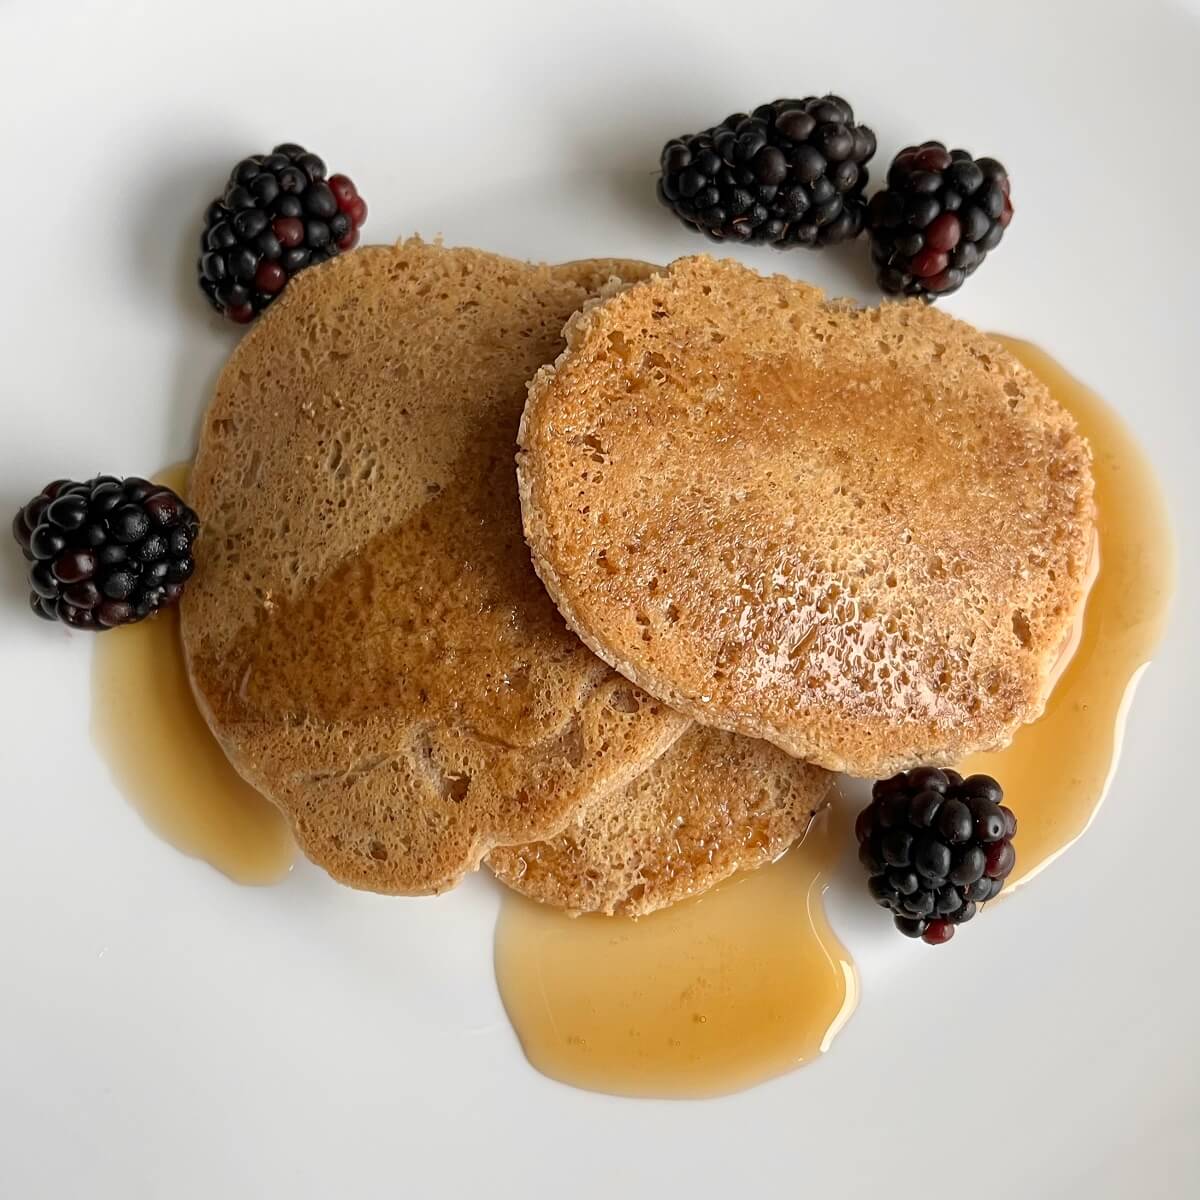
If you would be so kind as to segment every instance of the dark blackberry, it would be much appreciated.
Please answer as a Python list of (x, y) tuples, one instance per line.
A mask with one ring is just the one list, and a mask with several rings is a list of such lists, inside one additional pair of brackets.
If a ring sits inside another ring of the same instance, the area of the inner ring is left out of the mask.
[(200, 529), (197, 516), (172, 489), (134, 477), (122, 479), (101, 475), (85, 482), (57, 479), (17, 512), (12, 524), (13, 534), (30, 564), (31, 608), (40, 617), (95, 631), (135, 622), (176, 601), (193, 572), (192, 547)]
[(1012, 840), (1018, 826), (1013, 812), (1001, 803), (1004, 794), (994, 778), (979, 774), (963, 779), (957, 772), (924, 766), (874, 784), (872, 803), (858, 815), (855, 832), (859, 845), (859, 858), (870, 874), (868, 886), (877, 903), (893, 912), (898, 930), (936, 945), (951, 939), (956, 926), (972, 919), (979, 904), (996, 897), (1016, 863)]
[(280, 294), (293, 274), (356, 246), (368, 209), (351, 180), (343, 174), (327, 178), (324, 161), (297, 144), (280, 144), (270, 154), (247, 157), (234, 167), (223, 195), (211, 203), (206, 213), (198, 269), (200, 287), (216, 311), (240, 323), (250, 322)]
[(927, 302), (956, 291), (999, 243), (1013, 215), (1009, 179), (1004, 167), (991, 157), (974, 160), (965, 149), (948, 150), (941, 142), (932, 141), (900, 151), (889, 169), (886, 187), (872, 196), (866, 215), (879, 285), (885, 293), (921, 298)]
[(770, 244), (782, 248), (795, 246), (820, 247), (857, 238), (865, 223), (864, 189), (869, 175), (866, 164), (876, 150), (876, 137), (868, 127), (855, 124), (852, 106), (835, 95), (783, 100), (757, 107), (752, 114), (735, 113), (710, 130), (669, 141), (662, 151), (658, 198), (683, 221), (715, 240)]

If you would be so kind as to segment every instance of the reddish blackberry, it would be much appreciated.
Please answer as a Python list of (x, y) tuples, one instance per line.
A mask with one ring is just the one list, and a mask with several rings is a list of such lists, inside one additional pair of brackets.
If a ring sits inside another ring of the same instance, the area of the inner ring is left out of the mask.
[(878, 903), (894, 912), (896, 926), (902, 932), (935, 945), (950, 939), (956, 926), (972, 919), (979, 904), (997, 896), (1016, 862), (1011, 840), (1018, 826), (1013, 812), (1002, 804), (1003, 794), (998, 782), (986, 775), (973, 775), (964, 780), (957, 772), (924, 766), (874, 784), (872, 803), (858, 815), (855, 833), (860, 846), (859, 858), (870, 874), (869, 889)]
[(885, 293), (921, 298), (927, 302), (956, 291), (999, 243), (1013, 215), (1009, 179), (1005, 168), (993, 158), (973, 159), (965, 149), (948, 150), (941, 142), (932, 141), (901, 150), (889, 168), (886, 187), (871, 198), (867, 214), (872, 256), (877, 268), (879, 285)]
[(199, 530), (198, 517), (171, 489), (136, 477), (122, 479), (101, 475), (82, 483), (64, 479), (53, 482), (16, 513), (11, 529), (30, 565), (31, 607), (38, 616), (78, 628), (98, 631), (140, 620), (177, 600), (195, 567), (190, 553)]
[(866, 164), (875, 152), (876, 138), (868, 127), (855, 124), (852, 107), (838, 96), (783, 99), (757, 107), (752, 114), (735, 113), (710, 130), (668, 141), (662, 152), (658, 196), (682, 221), (716, 240), (771, 244), (783, 248), (795, 246), (820, 247), (856, 238), (865, 225), (865, 202), (862, 194), (868, 178)]
[(356, 246), (368, 207), (346, 175), (326, 176), (325, 162), (299, 145), (284, 143), (268, 154), (248, 157), (235, 166), (222, 196), (210, 203), (205, 218), (198, 269), (200, 287), (216, 311), (240, 323), (250, 322), (277, 297), (293, 274)]

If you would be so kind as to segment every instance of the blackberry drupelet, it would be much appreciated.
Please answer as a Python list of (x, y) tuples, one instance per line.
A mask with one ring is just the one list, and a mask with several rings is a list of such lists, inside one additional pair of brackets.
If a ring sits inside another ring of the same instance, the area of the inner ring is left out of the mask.
[(40, 618), (62, 621), (75, 628), (98, 631), (135, 622), (176, 601), (193, 572), (192, 547), (200, 529), (197, 516), (172, 489), (133, 476), (122, 480), (103, 474), (83, 483), (64, 479), (51, 483), (16, 514), (11, 528), (30, 566), (31, 607)]
[(216, 311), (238, 323), (250, 322), (274, 300), (295, 273), (354, 247), (367, 214), (366, 204), (346, 175), (327, 176), (324, 161), (297, 144), (277, 145), (270, 154), (247, 157), (234, 167), (223, 195), (208, 205), (198, 265), (200, 287)]
[(856, 238), (865, 225), (864, 189), (869, 175), (866, 164), (876, 150), (876, 137), (868, 127), (855, 124), (852, 107), (840, 96), (783, 99), (756, 108), (752, 114), (735, 113), (710, 130), (669, 141), (662, 151), (658, 197), (684, 222), (716, 240), (818, 248)]
[(855, 832), (860, 847), (859, 858), (870, 874), (869, 888), (876, 902), (894, 912), (896, 927), (909, 937), (921, 937), (929, 944), (939, 944), (952, 938), (956, 926), (972, 919), (979, 904), (996, 897), (1016, 863), (1012, 840), (1018, 826), (1013, 812), (1002, 804), (1003, 794), (999, 784), (989, 776), (973, 775), (964, 780), (957, 772), (924, 766), (874, 784), (872, 803), (858, 815)]
[(1004, 167), (993, 158), (973, 159), (965, 149), (948, 150), (941, 142), (932, 141), (900, 151), (889, 169), (886, 187), (872, 197), (866, 215), (880, 288), (887, 293), (920, 298), (927, 302), (956, 291), (999, 243), (1013, 215), (1009, 178)]

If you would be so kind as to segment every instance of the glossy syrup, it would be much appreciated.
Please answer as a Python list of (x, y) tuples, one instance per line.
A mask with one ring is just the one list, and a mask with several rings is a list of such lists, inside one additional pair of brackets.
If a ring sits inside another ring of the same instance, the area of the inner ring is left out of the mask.
[[(825, 921), (820, 900), (830, 860), (849, 832), (824, 824), (780, 861), (697, 899), (638, 922), (625, 918), (570, 918), (515, 896), (506, 896), (496, 933), (496, 972), (505, 1005), (529, 1061), (548, 1076), (579, 1087), (625, 1095), (695, 1097), (734, 1092), (809, 1061), (825, 1048), (853, 1011), (858, 991), (854, 967)], [(1172, 588), (1174, 555), (1163, 498), (1149, 465), (1118, 416), (1042, 351), (1016, 339), (999, 339), (1043, 380), (1076, 420), (1093, 448), (1098, 518), (1098, 568), (1076, 642), (1040, 720), (1022, 730), (1006, 751), (973, 757), (962, 769), (996, 774), (1020, 820), (1014, 883), (1025, 882), (1055, 858), (1088, 827), (1115, 769), (1123, 718), (1135, 683), (1161, 636)]]
[[(282, 814), (233, 770), (198, 709), (189, 684), (180, 642), (178, 610), (171, 608), (151, 619), (97, 636), (94, 646), (92, 736), (120, 789), (154, 831), (182, 852), (204, 860), (240, 884), (269, 884), (284, 878), (294, 860), (294, 845)], [(183, 493), (188, 469), (181, 465), (159, 473), (155, 478)]]
[(1162, 636), (1174, 587), (1175, 552), (1164, 498), (1150, 465), (1118, 415), (1038, 347), (1020, 340), (1001, 336), (1000, 341), (1048, 385), (1061, 404), (1071, 411), (1092, 448), (1098, 533), (1098, 572), (1089, 594), (1076, 651), (1061, 672), (1042, 718), (1020, 730), (1004, 751), (974, 756), (961, 766), (964, 773), (985, 772), (998, 778), (1019, 821), (1017, 865), (1005, 893), (1036, 875), (1085, 831), (1101, 805), (1117, 764), (1125, 715), (1137, 681)]
[(848, 833), (828, 809), (817, 818), (803, 842), (772, 865), (734, 879), (697, 898), (640, 919), (592, 915), (575, 918), (517, 896), (506, 896), (496, 931), (495, 962), (500, 994), (528, 1059), (542, 1073), (578, 1087), (629, 1096), (702, 1097), (740, 1090), (805, 1063), (824, 1051), (857, 1005), (858, 987), (855, 969), (826, 921), (821, 898), (831, 868)]

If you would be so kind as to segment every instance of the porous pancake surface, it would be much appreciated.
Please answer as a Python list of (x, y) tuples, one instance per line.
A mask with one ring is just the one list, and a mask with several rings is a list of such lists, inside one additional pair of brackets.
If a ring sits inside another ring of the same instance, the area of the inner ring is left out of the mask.
[(625, 784), (667, 748), (688, 722), (614, 673), (569, 632), (532, 570), (522, 536), (513, 457), (528, 378), (562, 349), (562, 326), (614, 269), (642, 278), (650, 267), (617, 263), (535, 266), (484, 253), (412, 242), (359, 250), (301, 274), (238, 346), (223, 372), (204, 424), (190, 489), (205, 526), (182, 616), (185, 648), (195, 691), (217, 737), (239, 771), (286, 812), (305, 853), (344, 883), (384, 892), (419, 895), (451, 887), (494, 845), (548, 837), (563, 828), (579, 805)]
[(828, 798), (834, 777), (825, 771), (788, 756), (770, 744), (693, 724), (673, 746), (629, 785), (585, 807), (562, 833), (546, 841), (493, 850), (486, 862), (502, 882), (530, 898), (578, 913), (644, 915), (703, 892), (736, 873), (770, 863), (804, 834), (815, 812)]
[(706, 724), (769, 740), (799, 758), (857, 775), (882, 776), (917, 763), (952, 763), (973, 751), (1005, 745), (1020, 724), (1040, 714), (1055, 661), (1081, 604), (1094, 524), (1089, 448), (1045, 386), (996, 342), (943, 312), (913, 302), (866, 309), (828, 300), (812, 286), (701, 256), (689, 259), (584, 311), (569, 327), (566, 352), (534, 380), (523, 421), (518, 465), (525, 527), (537, 569), (570, 624), (598, 654), (651, 694)]

